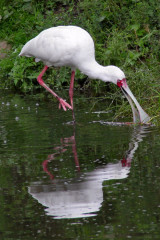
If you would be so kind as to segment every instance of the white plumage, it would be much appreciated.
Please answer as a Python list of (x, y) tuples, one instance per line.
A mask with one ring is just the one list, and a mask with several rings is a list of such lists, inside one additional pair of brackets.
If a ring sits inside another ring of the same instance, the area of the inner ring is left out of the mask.
[[(64, 111), (68, 108), (73, 109), (73, 93), (75, 70), (78, 68), (81, 72), (85, 74), (90, 78), (95, 79), (99, 79), (106, 82), (111, 82), (118, 85), (126, 96), (128, 100), (132, 98), (138, 109), (138, 115), (132, 103), (133, 116), (136, 123), (138, 117), (138, 121), (145, 123), (149, 120), (149, 116), (145, 113), (129, 89), (125, 79), (125, 75), (122, 70), (115, 66), (108, 66), (104, 67), (97, 63), (95, 59), (95, 52), (94, 43), (92, 38), (87, 31), (79, 27), (75, 26), (59, 26), (57, 27), (53, 27), (43, 31), (37, 36), (26, 43), (18, 56), (35, 57), (35, 61), (42, 61), (45, 66), (40, 74), (37, 79), (39, 83), (55, 96), (59, 102), (59, 108), (63, 107)], [(69, 66), (72, 70), (70, 88), (69, 92), (71, 105), (67, 103), (48, 87), (43, 81), (42, 77), (48, 67), (52, 66), (58, 67), (65, 66)]]
[(94, 44), (92, 39), (86, 31), (81, 28), (72, 26), (61, 26), (57, 27), (53, 27), (43, 31), (37, 36), (26, 43), (21, 52), (19, 56), (24, 56), (35, 57), (40, 60), (44, 62), (48, 67), (53, 66), (67, 66), (75, 68), (79, 68), (80, 64), (85, 61), (94, 59)]

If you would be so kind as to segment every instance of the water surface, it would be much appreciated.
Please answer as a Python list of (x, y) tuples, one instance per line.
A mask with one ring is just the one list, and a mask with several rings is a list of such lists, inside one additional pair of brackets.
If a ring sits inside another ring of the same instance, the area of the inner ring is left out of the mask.
[(153, 126), (136, 126), (116, 124), (109, 124), (112, 119), (112, 113), (105, 111), (105, 106), (100, 104), (93, 107), (90, 100), (80, 95), (75, 97), (75, 109), (76, 125), (72, 125), (72, 115), (71, 111), (58, 110), (58, 104), (51, 100), (47, 100), (32, 96), (22, 96), (1, 91), (0, 98), (0, 223), (0, 239), (57, 239), (123, 239), (160, 239), (160, 129)]

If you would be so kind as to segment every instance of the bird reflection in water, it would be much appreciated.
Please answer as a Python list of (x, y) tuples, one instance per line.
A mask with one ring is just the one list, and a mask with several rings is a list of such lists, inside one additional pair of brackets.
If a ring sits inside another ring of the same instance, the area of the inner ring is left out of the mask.
[(74, 156), (75, 164), (77, 171), (80, 171), (80, 167), (78, 158), (77, 153), (76, 146), (75, 135), (74, 135), (68, 138), (62, 138), (61, 141), (61, 145), (54, 148), (52, 149), (56, 151), (56, 152), (50, 155), (48, 155), (48, 158), (42, 163), (43, 167), (43, 170), (49, 175), (52, 180), (54, 179), (54, 175), (48, 170), (48, 166), (47, 168), (49, 162), (55, 159), (58, 155), (63, 153), (67, 151), (67, 147), (72, 146), (72, 151)]
[(111, 163), (98, 167), (92, 171), (84, 173), (80, 172), (80, 168), (77, 155), (75, 138), (74, 134), (72, 137), (63, 139), (61, 142), (61, 146), (53, 149), (59, 152), (52, 154), (43, 162), (43, 169), (49, 176), (52, 179), (54, 178), (52, 174), (47, 170), (47, 164), (55, 158), (58, 154), (63, 153), (67, 151), (67, 147), (71, 144), (77, 169), (78, 170), (76, 178), (72, 179), (65, 180), (59, 179), (51, 180), (49, 184), (45, 184), (42, 182), (37, 183), (32, 183), (29, 188), (29, 192), (32, 196), (35, 199), (41, 204), (46, 207), (45, 211), (47, 215), (51, 216), (56, 219), (69, 218), (80, 218), (96, 216), (102, 205), (103, 201), (103, 181), (115, 179), (119, 180), (127, 178), (130, 172), (131, 162), (137, 149), (139, 144), (147, 134), (148, 130), (148, 126), (137, 126), (134, 127), (132, 136), (130, 141), (128, 150), (124, 154), (121, 160), (116, 163)]

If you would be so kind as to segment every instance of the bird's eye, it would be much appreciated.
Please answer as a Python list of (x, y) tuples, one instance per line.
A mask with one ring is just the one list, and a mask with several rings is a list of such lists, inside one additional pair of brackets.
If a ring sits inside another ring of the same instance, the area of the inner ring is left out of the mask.
[(117, 85), (120, 89), (123, 85), (123, 81), (121, 80), (117, 80)]

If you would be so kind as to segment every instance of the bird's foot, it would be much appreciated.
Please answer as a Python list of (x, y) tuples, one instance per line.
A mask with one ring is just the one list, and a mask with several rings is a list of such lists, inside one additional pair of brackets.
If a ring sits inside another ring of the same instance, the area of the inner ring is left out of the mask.
[(65, 112), (67, 109), (67, 108), (70, 109), (72, 109), (72, 108), (66, 101), (61, 98), (58, 98), (59, 102), (59, 109), (61, 109), (61, 106)]

